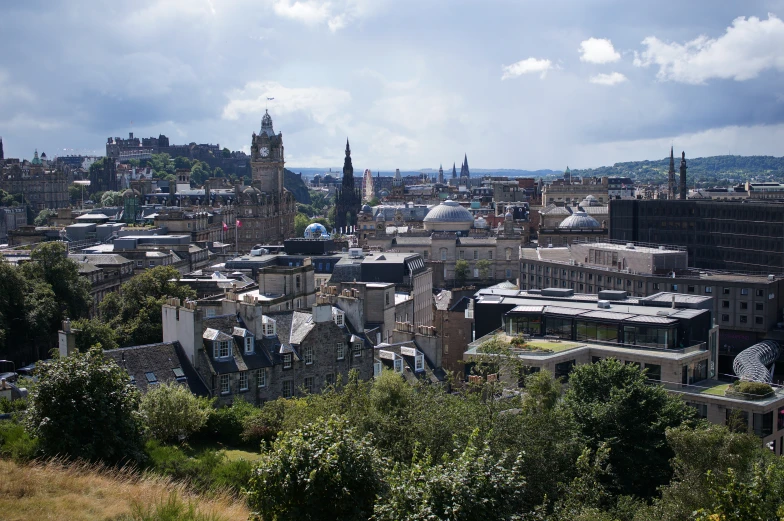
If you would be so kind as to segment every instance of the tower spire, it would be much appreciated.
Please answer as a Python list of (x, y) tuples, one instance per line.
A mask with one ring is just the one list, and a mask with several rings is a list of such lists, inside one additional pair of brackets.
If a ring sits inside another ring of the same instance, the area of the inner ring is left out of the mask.
[(349, 140), (347, 136), (346, 148), (345, 153), (347, 157), (350, 156), (351, 151), (350, 150)]
[(668, 175), (668, 199), (676, 199), (675, 169), (674, 162), (674, 148), (675, 147), (671, 146), (671, 150), (669, 166)]

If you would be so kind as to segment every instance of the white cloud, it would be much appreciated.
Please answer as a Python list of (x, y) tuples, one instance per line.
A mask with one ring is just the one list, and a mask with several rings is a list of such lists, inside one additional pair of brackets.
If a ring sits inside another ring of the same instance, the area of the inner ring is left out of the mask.
[[(226, 120), (236, 120), (243, 115), (261, 115), (267, 105), (277, 114), (287, 114), (297, 112), (304, 112), (318, 124), (326, 124), (332, 118), (338, 114), (340, 108), (352, 100), (349, 92), (343, 90), (331, 88), (311, 87), (298, 88), (286, 87), (276, 82), (250, 82), (241, 89), (236, 89), (228, 93), (229, 101), (223, 109), (222, 118)], [(274, 97), (274, 101), (268, 101), (267, 97)]]
[(619, 60), (621, 56), (614, 48), (610, 39), (592, 38), (580, 42), (579, 52), (581, 53), (580, 60), (584, 62), (599, 64), (611, 63)]
[(597, 74), (593, 76), (589, 79), (590, 82), (595, 84), (611, 86), (627, 81), (627, 79), (622, 73), (616, 72), (612, 72), (608, 74), (603, 73)]
[(381, 2), (368, 0), (338, 0), (334, 1), (316, 0), (273, 0), (273, 10), (276, 15), (303, 23), (312, 26), (321, 25), (325, 23), (331, 32), (336, 32), (355, 20), (368, 16), (379, 6)]
[(309, 0), (304, 1), (276, 0), (273, 4), (273, 10), (278, 16), (301, 22), (310, 25), (316, 25), (322, 23), (328, 19), (330, 15), (330, 6), (329, 2), (325, 2)]
[(714, 78), (743, 81), (755, 78), (763, 71), (769, 69), (784, 71), (784, 22), (773, 14), (769, 14), (767, 20), (762, 20), (756, 17), (738, 17), (720, 38), (711, 39), (703, 35), (683, 44), (663, 42), (654, 36), (647, 37), (641, 43), (647, 48), (640, 54), (635, 53), (634, 64), (638, 66), (658, 65), (659, 69), (657, 76), (660, 80), (681, 82), (691, 84), (702, 84)]
[(538, 59), (531, 57), (528, 58), (507, 66), (502, 66), (503, 74), (501, 79), (503, 80), (520, 76), (524, 74), (536, 73), (540, 73), (540, 78), (544, 79), (548, 70), (553, 68), (552, 62), (548, 59)]

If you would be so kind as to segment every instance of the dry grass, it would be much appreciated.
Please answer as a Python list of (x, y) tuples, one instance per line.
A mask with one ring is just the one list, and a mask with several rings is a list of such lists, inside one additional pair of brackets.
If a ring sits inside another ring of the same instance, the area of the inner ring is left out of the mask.
[(0, 460), (0, 517), (5, 521), (27, 521), (62, 520), (77, 521), (114, 520), (131, 512), (134, 500), (143, 505), (152, 505), (167, 498), (174, 491), (186, 501), (192, 500), (202, 513), (215, 513), (228, 521), (249, 519), (249, 512), (244, 502), (228, 495), (218, 495), (208, 498), (194, 496), (182, 485), (160, 477), (143, 476), (128, 470), (110, 470), (84, 464), (65, 464), (57, 461), (20, 465), (8, 460)]

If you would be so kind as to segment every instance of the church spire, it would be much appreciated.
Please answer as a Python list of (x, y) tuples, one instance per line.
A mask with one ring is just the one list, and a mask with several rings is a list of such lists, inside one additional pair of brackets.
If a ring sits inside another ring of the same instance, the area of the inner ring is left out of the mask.
[(456, 163), (453, 162), (452, 178), (456, 178), (457, 177), (456, 168)]
[(351, 156), (351, 152), (348, 138), (347, 138), (343, 171), (342, 185), (345, 190), (349, 190), (353, 191), (354, 187), (353, 166)]
[(346, 156), (349, 157), (351, 152), (349, 142), (348, 136), (347, 139), (345, 153)]
[(0, 137), (0, 161), (4, 160), (4, 156), (3, 143), (2, 137)]

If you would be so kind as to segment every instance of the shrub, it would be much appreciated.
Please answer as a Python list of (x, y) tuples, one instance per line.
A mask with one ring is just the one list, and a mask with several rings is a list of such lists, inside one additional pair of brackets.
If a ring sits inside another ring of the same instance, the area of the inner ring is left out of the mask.
[(229, 445), (236, 446), (242, 446), (244, 441), (242, 436), (245, 428), (245, 423), (247, 419), (258, 413), (258, 408), (251, 404), (242, 400), (237, 400), (229, 407), (225, 407), (213, 410), (201, 432), (202, 437)]
[(153, 505), (145, 505), (138, 501), (132, 502), (132, 511), (130, 515), (122, 516), (119, 521), (222, 521), (226, 519), (215, 512), (202, 512), (197, 509), (193, 501), (189, 500), (187, 502), (182, 499), (177, 492), (173, 492), (167, 497), (161, 499)]
[(737, 380), (732, 385), (731, 390), (738, 393), (756, 396), (765, 396), (773, 393), (773, 389), (768, 383), (742, 380)]
[(38, 450), (38, 442), (26, 432), (24, 426), (14, 421), (0, 421), (0, 456), (5, 457), (9, 457), (18, 462), (28, 461), (34, 458)]
[(212, 408), (209, 401), (196, 397), (184, 386), (175, 383), (160, 385), (148, 391), (141, 401), (140, 410), (151, 435), (155, 438), (162, 441), (181, 441), (186, 439), (193, 433), (203, 428), (209, 418)]

